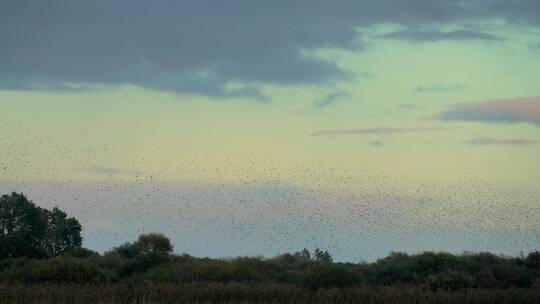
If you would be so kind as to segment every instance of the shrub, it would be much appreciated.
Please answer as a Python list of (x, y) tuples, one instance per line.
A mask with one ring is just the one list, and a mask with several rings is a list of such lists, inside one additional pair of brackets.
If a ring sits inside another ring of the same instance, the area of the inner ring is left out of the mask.
[(427, 287), (432, 290), (449, 290), (453, 291), (461, 289), (473, 287), (474, 283), (474, 278), (466, 273), (459, 271), (452, 270), (447, 272), (429, 276), (426, 282)]
[(341, 266), (330, 264), (317, 264), (305, 270), (302, 275), (302, 284), (307, 287), (313, 290), (321, 288), (327, 288), (336, 287), (341, 288), (350, 286), (359, 283), (359, 277), (349, 270)]
[(528, 268), (536, 269), (540, 270), (540, 253), (539, 251), (535, 251), (528, 254), (525, 260), (525, 263)]
[(62, 257), (66, 257), (84, 259), (88, 259), (97, 260), (100, 256), (101, 255), (97, 252), (84, 247), (80, 247), (78, 248), (74, 248), (62, 254)]
[(88, 284), (94, 284), (107, 282), (108, 278), (100, 268), (94, 264), (80, 260), (64, 258), (54, 258), (56, 259), (32, 261), (25, 263), (16, 263), (12, 265), (3, 272), (3, 280), (9, 283), (21, 283), (25, 284), (46, 283), (51, 283)]

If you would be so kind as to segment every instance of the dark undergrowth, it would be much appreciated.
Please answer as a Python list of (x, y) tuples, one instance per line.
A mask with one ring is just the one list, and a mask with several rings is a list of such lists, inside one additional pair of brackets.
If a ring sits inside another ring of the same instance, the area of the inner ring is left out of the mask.
[(184, 284), (162, 284), (130, 285), (126, 284), (84, 285), (30, 285), (4, 286), (0, 287), (0, 303), (44, 304), (49, 303), (81, 304), (90, 303), (228, 303), (349, 303), (390, 304), (394, 303), (409, 304), (437, 304), (441, 303), (452, 304), (487, 304), (491, 303), (506, 304), (540, 303), (540, 290), (534, 289), (464, 289), (457, 291), (432, 291), (418, 288), (398, 287), (370, 287), (364, 286), (341, 288), (320, 289), (315, 291), (289, 284), (273, 284), (263, 285), (208, 283)]

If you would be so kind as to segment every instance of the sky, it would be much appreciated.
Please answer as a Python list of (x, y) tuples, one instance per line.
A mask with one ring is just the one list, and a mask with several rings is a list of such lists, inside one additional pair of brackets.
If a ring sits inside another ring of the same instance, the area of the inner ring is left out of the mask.
[(22, 192), (43, 208), (57, 206), (81, 220), (85, 246), (102, 252), (147, 232), (162, 232), (172, 239), (176, 252), (215, 257), (258, 255), (269, 257), (285, 252), (318, 247), (329, 250), (338, 261), (374, 260), (394, 251), (487, 251), (513, 255), (539, 249), (540, 234), (540, 3), (536, 0), (492, 0), (240, 1), (160, 1), (4, 0), (0, 6), (0, 193)]

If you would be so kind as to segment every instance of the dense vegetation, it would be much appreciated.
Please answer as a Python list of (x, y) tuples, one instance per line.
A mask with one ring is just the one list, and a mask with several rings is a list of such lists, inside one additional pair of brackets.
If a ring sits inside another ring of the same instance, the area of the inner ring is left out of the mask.
[[(395, 253), (371, 263), (335, 263), (327, 251), (316, 249), (312, 252), (306, 249), (292, 253), (285, 253), (272, 258), (254, 257), (241, 257), (230, 259), (197, 258), (187, 254), (177, 255), (173, 253), (173, 246), (166, 236), (156, 233), (141, 235), (135, 242), (123, 244), (103, 254), (81, 247), (80, 226), (77, 221), (56, 208), (52, 212), (38, 207), (20, 194), (2, 196), (0, 203), (0, 280), (1, 302), (24, 298), (22, 294), (31, 294), (69, 299), (69, 295), (86, 293), (107, 295), (116, 302), (114, 294), (123, 295), (129, 299), (144, 299), (156, 302), (160, 294), (167, 295), (172, 299), (195, 301), (211, 301), (214, 296), (224, 302), (241, 299), (252, 301), (268, 296), (272, 301), (293, 300), (300, 303), (323, 302), (330, 298), (349, 299), (356, 297), (371, 299), (368, 303), (375, 303), (382, 289), (390, 296), (410, 299), (415, 303), (437, 302), (460, 303), (460, 300), (490, 297), (512, 303), (524, 302), (519, 297), (538, 300), (540, 296), (540, 251), (516, 257), (496, 255), (489, 253), (471, 253), (455, 254), (439, 252), (425, 252), (417, 254)], [(130, 289), (133, 285), (146, 287)]]
[(484, 290), (478, 289), (455, 291), (434, 291), (396, 287), (365, 287), (321, 289), (314, 291), (293, 285), (253, 285), (233, 283), (229, 284), (211, 283), (196, 283), (192, 284), (148, 284), (144, 286), (132, 286), (124, 284), (93, 285), (87, 286), (75, 285), (56, 285), (52, 289), (50, 285), (12, 286), (5, 288), (0, 287), (0, 303), (34, 303), (38, 304), (49, 303), (62, 304), (85, 303), (91, 304), (100, 303), (115, 303), (136, 304), (161, 303), (165, 304), (182, 303), (259, 303), (336, 304), (340, 303), (357, 304), (461, 304), (529, 304), (540, 303), (540, 294), (537, 290), (527, 289)]
[(81, 224), (74, 218), (68, 218), (66, 213), (55, 207), (52, 211), (38, 207), (21, 194), (13, 193), (10, 195), (3, 195), (0, 199), (0, 259), (21, 257), (42, 258), (53, 257), (58, 256), (71, 249), (80, 247), (82, 242), (81, 231)]

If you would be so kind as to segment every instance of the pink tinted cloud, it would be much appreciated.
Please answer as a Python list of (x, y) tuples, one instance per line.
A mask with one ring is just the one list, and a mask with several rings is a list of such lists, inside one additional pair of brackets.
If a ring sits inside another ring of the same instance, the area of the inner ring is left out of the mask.
[(440, 113), (440, 118), (444, 120), (479, 121), (492, 122), (497, 123), (506, 122), (510, 123), (525, 122), (532, 123), (540, 126), (540, 95), (533, 97), (528, 97), (508, 99), (503, 99), (487, 101), (479, 103), (464, 103), (454, 104), (451, 108)]

